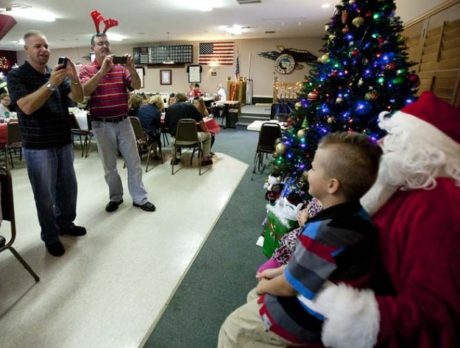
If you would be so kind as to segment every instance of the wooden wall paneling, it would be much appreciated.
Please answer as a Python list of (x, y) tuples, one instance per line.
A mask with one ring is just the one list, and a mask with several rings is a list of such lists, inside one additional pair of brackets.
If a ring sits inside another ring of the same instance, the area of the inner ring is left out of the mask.
[(415, 68), (420, 78), (420, 82), (419, 93), (425, 90), (431, 90), (441, 98), (455, 105), (460, 106), (460, 22), (459, 1), (451, 1), (451, 6), (446, 5), (440, 10), (426, 15), (406, 27), (403, 32), (403, 35), (406, 39), (407, 51), (409, 59), (417, 63)]

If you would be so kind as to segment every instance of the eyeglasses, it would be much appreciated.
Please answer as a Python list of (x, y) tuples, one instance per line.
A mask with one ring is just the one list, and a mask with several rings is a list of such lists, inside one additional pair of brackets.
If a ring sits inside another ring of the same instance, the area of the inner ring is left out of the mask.
[(97, 42), (96, 45), (101, 47), (104, 46), (110, 46), (110, 43), (107, 41), (99, 41), (101, 42)]

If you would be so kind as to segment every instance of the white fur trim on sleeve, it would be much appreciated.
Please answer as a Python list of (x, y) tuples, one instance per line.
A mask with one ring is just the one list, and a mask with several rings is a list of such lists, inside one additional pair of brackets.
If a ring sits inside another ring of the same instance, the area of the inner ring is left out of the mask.
[(321, 309), (322, 314), (326, 317), (322, 331), (322, 341), (325, 346), (336, 348), (362, 348), (373, 347), (376, 343), (379, 330), (380, 316), (378, 305), (373, 292), (370, 290), (359, 290), (342, 284), (329, 286), (314, 299), (316, 303)]

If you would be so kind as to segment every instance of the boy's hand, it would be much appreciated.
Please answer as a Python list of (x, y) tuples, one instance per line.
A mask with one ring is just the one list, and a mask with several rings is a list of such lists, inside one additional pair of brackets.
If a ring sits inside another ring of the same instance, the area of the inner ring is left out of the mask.
[(269, 280), (265, 279), (260, 279), (260, 280), (256, 287), (256, 292), (258, 295), (262, 295), (266, 293), (265, 288), (265, 283)]
[(266, 269), (261, 272), (256, 273), (256, 277), (259, 281), (263, 279), (272, 279), (278, 276), (283, 273), (284, 269), (285, 269), (286, 265), (284, 265), (277, 268), (272, 268)]
[(300, 210), (297, 215), (297, 220), (299, 224), (301, 227), (305, 225), (306, 221), (307, 221), (309, 216), (308, 215), (308, 210), (309, 209), (305, 208), (301, 210)]

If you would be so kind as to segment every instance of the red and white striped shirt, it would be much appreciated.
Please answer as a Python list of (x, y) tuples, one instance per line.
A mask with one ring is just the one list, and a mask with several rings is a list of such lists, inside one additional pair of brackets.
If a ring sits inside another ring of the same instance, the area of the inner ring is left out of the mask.
[[(89, 108), (91, 116), (97, 118), (113, 118), (127, 116), (128, 112), (128, 91), (131, 87), (131, 77), (129, 71), (121, 65), (117, 64), (112, 67), (112, 69), (104, 76), (103, 76), (94, 92), (91, 94), (91, 98), (89, 102)], [(96, 74), (100, 68), (100, 65), (95, 60), (93, 63), (82, 66), (80, 70), (80, 81), (84, 84)]]

